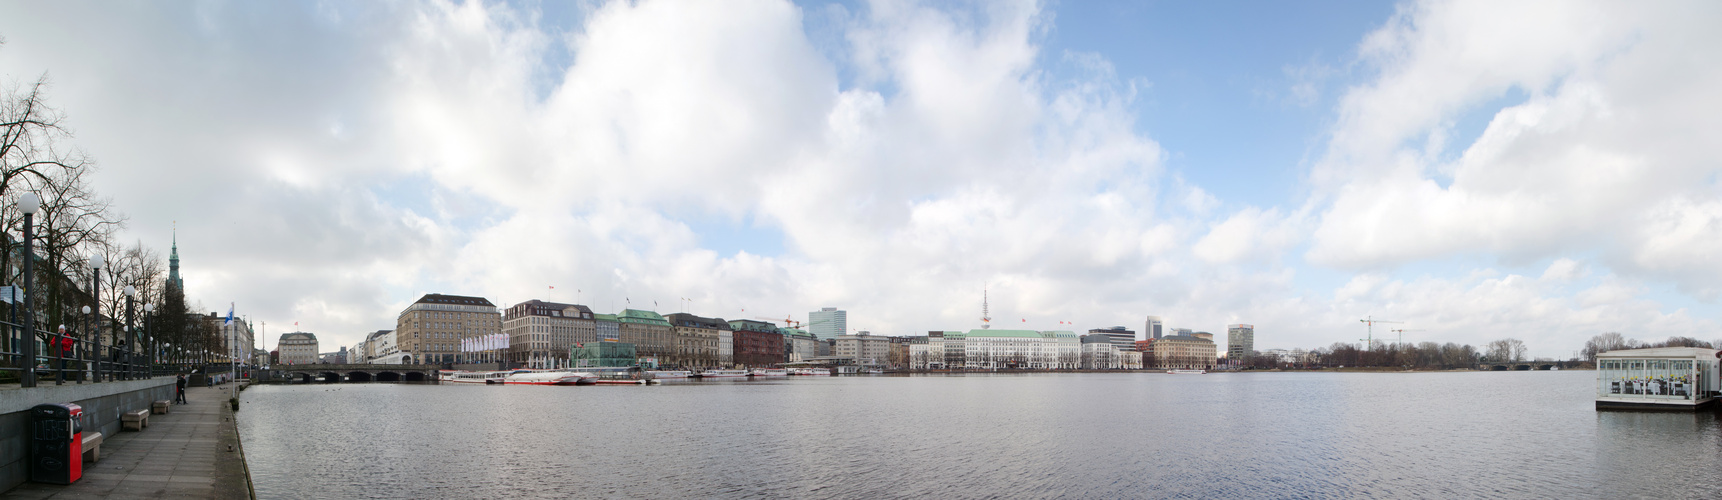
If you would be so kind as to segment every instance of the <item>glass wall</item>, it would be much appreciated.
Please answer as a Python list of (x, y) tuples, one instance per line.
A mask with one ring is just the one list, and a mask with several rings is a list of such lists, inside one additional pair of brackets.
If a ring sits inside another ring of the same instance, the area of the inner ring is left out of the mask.
[(1650, 399), (1681, 399), (1690, 400), (1704, 397), (1711, 389), (1705, 381), (1709, 367), (1707, 363), (1699, 363), (1689, 359), (1601, 359), (1598, 363), (1600, 396), (1641, 398)]

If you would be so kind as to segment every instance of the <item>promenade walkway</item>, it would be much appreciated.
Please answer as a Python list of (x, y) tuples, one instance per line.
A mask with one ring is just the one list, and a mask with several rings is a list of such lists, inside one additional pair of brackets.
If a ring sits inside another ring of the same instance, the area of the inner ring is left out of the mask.
[(101, 448), (102, 456), (99, 462), (85, 464), (83, 480), (69, 486), (26, 483), (0, 495), (8, 499), (187, 498), (249, 499), (250, 490), (231, 410), (228, 406), (229, 389), (226, 385), (212, 388), (187, 388), (187, 405), (173, 405), (166, 415), (151, 415), (149, 427), (140, 432), (124, 431), (115, 436), (106, 436)]

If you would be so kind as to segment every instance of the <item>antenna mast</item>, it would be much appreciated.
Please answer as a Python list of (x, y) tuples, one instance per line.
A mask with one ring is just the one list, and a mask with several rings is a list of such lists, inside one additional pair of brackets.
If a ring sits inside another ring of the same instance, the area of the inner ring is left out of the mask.
[(983, 322), (982, 329), (990, 329), (990, 316), (987, 293), (987, 289), (983, 285), (983, 316), (980, 318)]

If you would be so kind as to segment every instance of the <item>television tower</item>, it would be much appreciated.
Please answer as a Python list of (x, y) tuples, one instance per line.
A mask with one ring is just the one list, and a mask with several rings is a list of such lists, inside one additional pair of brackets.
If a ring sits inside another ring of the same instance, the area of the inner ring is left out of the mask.
[(983, 285), (983, 316), (980, 318), (983, 322), (982, 329), (990, 329), (990, 315), (986, 287)]

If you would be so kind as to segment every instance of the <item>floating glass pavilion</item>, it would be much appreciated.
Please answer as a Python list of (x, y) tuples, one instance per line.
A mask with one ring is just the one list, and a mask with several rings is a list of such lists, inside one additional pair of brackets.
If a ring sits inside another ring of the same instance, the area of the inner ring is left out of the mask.
[(1718, 350), (1705, 348), (1681, 348), (1623, 349), (1599, 354), (1597, 358), (1598, 381), (1596, 406), (1597, 410), (1612, 409), (1691, 411), (1714, 403), (1718, 396)]

